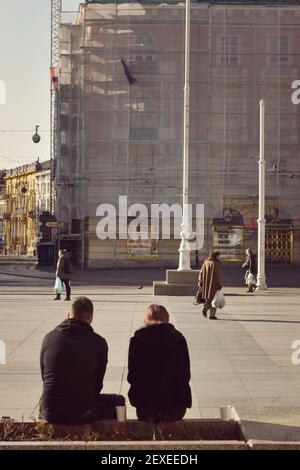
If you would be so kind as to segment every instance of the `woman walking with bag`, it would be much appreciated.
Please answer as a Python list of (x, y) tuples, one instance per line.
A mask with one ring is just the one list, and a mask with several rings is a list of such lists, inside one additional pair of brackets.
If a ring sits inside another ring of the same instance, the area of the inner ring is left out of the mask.
[(242, 267), (244, 269), (246, 269), (245, 276), (245, 281), (248, 288), (247, 292), (253, 293), (256, 288), (257, 265), (257, 261), (256, 256), (252, 251), (251, 249), (247, 249), (246, 252), (246, 260)]
[(71, 272), (71, 265), (69, 259), (67, 258), (67, 254), (65, 250), (59, 250), (59, 257), (57, 265), (56, 274), (56, 281), (55, 288), (56, 296), (54, 300), (61, 300), (61, 296), (62, 286), (64, 285), (66, 289), (66, 296), (65, 301), (71, 301), (71, 285), (70, 283), (72, 275)]
[(216, 313), (217, 308), (212, 305), (216, 293), (222, 289), (221, 272), (221, 264), (218, 252), (211, 252), (208, 258), (204, 262), (201, 269), (199, 277), (199, 288), (201, 291), (202, 297), (205, 301), (202, 313), (204, 317), (208, 317), (207, 316), (208, 311), (210, 311), (210, 320), (217, 320)]

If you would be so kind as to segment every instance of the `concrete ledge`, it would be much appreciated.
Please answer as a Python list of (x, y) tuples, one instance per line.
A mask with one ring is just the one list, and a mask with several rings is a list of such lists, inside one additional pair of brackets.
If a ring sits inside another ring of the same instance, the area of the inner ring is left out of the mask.
[(156, 296), (165, 296), (163, 295), (170, 296), (185, 296), (194, 297), (196, 292), (196, 287), (185, 285), (187, 284), (167, 284), (166, 282), (156, 281), (153, 284), (153, 294)]
[[(126, 451), (151, 450), (164, 451), (175, 450), (179, 451), (196, 450), (300, 450), (300, 442), (297, 434), (298, 428), (285, 430), (282, 440), (274, 439), (272, 425), (268, 423), (250, 423), (256, 426), (264, 425), (264, 433), (269, 431), (270, 436), (260, 439), (256, 438), (255, 427), (249, 428), (247, 422), (242, 421), (234, 408), (233, 411), (233, 420), (229, 421), (216, 420), (184, 420), (177, 423), (162, 423), (154, 425), (133, 420), (129, 420), (125, 423), (117, 423), (116, 421), (98, 422), (88, 426), (53, 426), (52, 440), (28, 440), (35, 437), (31, 431), (38, 425), (34, 423), (13, 423), (12, 426), (21, 426), (24, 433), (23, 437), (28, 435), (29, 439), (22, 441), (0, 441), (0, 451), (30, 451), (34, 450), (59, 451), (71, 450), (84, 451)], [(163, 440), (164, 435), (168, 436), (174, 431), (174, 440)], [(158, 440), (152, 440), (154, 427)], [(3, 423), (0, 423), (1, 430), (3, 431)], [(45, 426), (50, 426), (46, 422)], [(179, 440), (175, 440), (178, 435)], [(70, 440), (66, 441), (67, 436)]]
[(116, 450), (156, 450), (160, 451), (169, 450), (181, 450), (185, 451), (190, 450), (250, 450), (245, 442), (235, 441), (167, 441), (151, 442), (147, 441), (135, 442), (127, 442), (120, 442), (116, 443), (112, 442), (103, 443), (95, 442), (91, 442), (87, 443), (86, 450), (90, 451), (109, 450), (111, 451)]
[(182, 296), (195, 296), (198, 284), (199, 270), (182, 271), (174, 270), (166, 270), (166, 282), (162, 282), (156, 281), (153, 284), (153, 291), (154, 295)]
[(43, 451), (43, 450), (47, 451), (70, 450), (85, 451), (87, 446), (85, 442), (76, 441), (62, 442), (58, 441), (48, 442), (41, 441), (29, 442), (0, 442), (0, 452), (3, 451)]
[(18, 266), (21, 265), (36, 266), (38, 265), (38, 261), (36, 258), (32, 257), (20, 257), (0, 256), (0, 266), (11, 265), (9, 266), (14, 265)]
[(143, 441), (135, 442), (122, 441), (118, 442), (44, 442), (4, 443), (0, 443), (0, 451), (30, 451), (34, 450), (39, 451), (43, 450), (48, 451), (63, 451), (67, 450), (88, 451), (120, 451), (143, 450), (156, 450), (160, 451), (167, 450), (241, 450), (249, 450), (247, 444), (239, 441), (208, 441), (210, 442), (200, 441), (191, 442), (181, 441), (171, 442), (165, 441), (155, 442)]
[(85, 451), (127, 451), (150, 450), (166, 451), (175, 450), (180, 451), (195, 450), (239, 450), (237, 451), (246, 450), (300, 450), (300, 442), (260, 441), (254, 441), (248, 444), (241, 441), (192, 441), (161, 441), (157, 442), (141, 441), (132, 442), (124, 441), (114, 442), (110, 441), (106, 442), (85, 442), (75, 441), (63, 442), (59, 441), (47, 442), (29, 442), (0, 442), (0, 451), (64, 451), (68, 450)]
[(179, 284), (191, 286), (192, 284), (193, 288), (197, 288), (199, 275), (199, 270), (182, 271), (174, 270), (167, 270), (166, 275), (166, 282), (169, 284)]
[(293, 442), (271, 441), (252, 441), (248, 443), (251, 445), (251, 450), (300, 450), (300, 442)]
[(130, 420), (124, 423), (119, 423), (115, 421), (107, 421), (94, 423), (88, 426), (71, 426), (51, 425), (47, 423), (16, 423), (12, 422), (0, 423), (0, 435), (7, 436), (7, 441), (0, 442), (0, 450), (111, 450), (205, 450), (227, 449), (236, 450), (246, 450), (247, 446), (238, 422), (234, 420), (224, 421), (217, 419), (207, 420), (184, 420), (179, 422), (154, 424)]

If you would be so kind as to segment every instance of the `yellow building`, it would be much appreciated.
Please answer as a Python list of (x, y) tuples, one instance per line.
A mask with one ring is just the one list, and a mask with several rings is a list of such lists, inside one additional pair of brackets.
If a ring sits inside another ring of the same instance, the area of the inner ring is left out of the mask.
[(36, 209), (36, 179), (37, 163), (26, 165), (7, 171), (5, 176), (6, 192), (6, 213), (4, 214), (5, 226), (5, 253), (9, 255), (36, 255), (36, 250), (37, 234), (38, 229)]

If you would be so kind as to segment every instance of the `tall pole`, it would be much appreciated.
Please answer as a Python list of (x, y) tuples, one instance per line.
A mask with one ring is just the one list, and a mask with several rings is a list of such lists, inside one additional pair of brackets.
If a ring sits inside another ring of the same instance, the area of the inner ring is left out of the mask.
[(265, 216), (265, 103), (263, 99), (260, 102), (260, 145), (259, 168), (259, 206), (258, 229), (258, 264), (257, 287), (258, 290), (266, 290), (267, 288), (265, 272), (265, 227), (266, 223)]
[(184, 96), (184, 125), (183, 148), (183, 205), (182, 212), (183, 210), (182, 220), (181, 243), (179, 251), (180, 254), (178, 271), (191, 270), (190, 259), (189, 230), (189, 216), (188, 212), (189, 190), (189, 125), (190, 89), (189, 78), (190, 56), (190, 0), (186, 0), (185, 27), (185, 73)]

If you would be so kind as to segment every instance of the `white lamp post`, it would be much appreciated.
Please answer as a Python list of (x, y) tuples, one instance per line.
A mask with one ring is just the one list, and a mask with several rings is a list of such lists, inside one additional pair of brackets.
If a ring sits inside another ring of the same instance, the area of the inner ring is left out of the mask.
[(190, 257), (189, 232), (188, 196), (189, 188), (189, 115), (190, 97), (189, 74), (190, 52), (190, 0), (186, 0), (185, 29), (185, 73), (184, 96), (184, 127), (183, 150), (183, 213), (182, 220), (181, 243), (179, 251), (180, 254), (178, 271), (191, 270)]
[(257, 286), (257, 290), (266, 290), (267, 288), (265, 272), (265, 227), (266, 223), (265, 216), (265, 103), (263, 99), (260, 102), (260, 145), (259, 168), (259, 206), (258, 229), (258, 263)]

